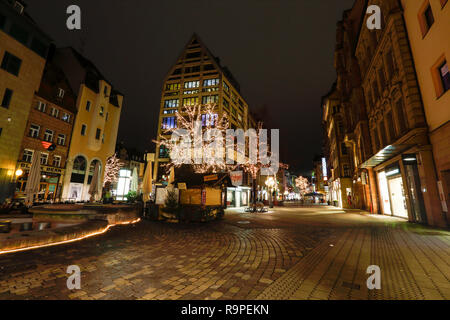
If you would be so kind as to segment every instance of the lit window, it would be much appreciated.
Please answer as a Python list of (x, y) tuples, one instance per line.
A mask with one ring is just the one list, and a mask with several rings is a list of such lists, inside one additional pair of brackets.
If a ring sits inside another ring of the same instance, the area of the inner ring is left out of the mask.
[(38, 101), (37, 106), (37, 110), (42, 111), (40, 112), (45, 112), (46, 110), (46, 103), (42, 102), (43, 101)]
[(207, 79), (203, 81), (203, 86), (206, 87), (211, 86), (215, 86), (219, 85), (220, 80), (217, 78), (213, 79)]
[(25, 149), (23, 154), (22, 161), (26, 162), (31, 163), (34, 152), (33, 150)]
[(54, 156), (53, 159), (53, 166), (56, 167), (61, 167), (61, 156)]
[(57, 141), (58, 145), (64, 146), (65, 145), (66, 135), (62, 134), (58, 134), (58, 138)]
[(99, 115), (103, 117), (104, 113), (104, 108), (102, 105), (100, 108)]
[(178, 108), (179, 104), (179, 100), (177, 99), (174, 99), (170, 100), (165, 100), (164, 104), (164, 108)]
[(55, 108), (52, 108), (51, 113), (52, 116), (58, 118), (59, 114), (59, 110)]
[(171, 83), (166, 85), (166, 90), (169, 91), (179, 90), (180, 88), (180, 84), (178, 83)]
[(51, 142), (53, 141), (53, 131), (48, 129), (46, 129), (44, 135), (44, 141)]
[(443, 88), (444, 93), (448, 91), (450, 88), (450, 76), (449, 67), (446, 61), (439, 67), (439, 69), (440, 77), (442, 82)]
[(199, 98), (197, 97), (192, 97), (188, 98), (184, 98), (183, 101), (183, 106), (192, 106), (198, 104)]
[(38, 138), (39, 137), (40, 127), (40, 126), (32, 124), (31, 124), (29, 132), (29, 136), (34, 138)]
[(228, 84), (224, 81), (223, 82), (223, 87), (225, 90), (225, 91), (229, 92), (229, 88)]
[(162, 118), (162, 121), (161, 128), (164, 130), (172, 129), (177, 127), (177, 121), (176, 117), (165, 117), (167, 118)]
[(200, 84), (200, 82), (198, 81), (188, 81), (190, 82), (186, 82), (184, 83), (184, 87), (185, 89), (192, 88), (198, 88)]
[(213, 104), (218, 103), (219, 99), (219, 96), (217, 95), (213, 95), (211, 96), (203, 96), (202, 99), (202, 104)]
[(203, 127), (207, 127), (209, 126), (214, 127), (218, 120), (218, 114), (202, 114), (201, 118), (202, 124)]
[(70, 114), (66, 113), (64, 113), (62, 119), (64, 121), (70, 123), (70, 118), (71, 118)]
[(65, 93), (65, 91), (63, 89), (59, 88), (58, 91), (58, 96), (57, 94), (58, 98), (63, 98)]
[(40, 158), (41, 165), (47, 165), (48, 163), (48, 154), (46, 153), (41, 153), (41, 160)]

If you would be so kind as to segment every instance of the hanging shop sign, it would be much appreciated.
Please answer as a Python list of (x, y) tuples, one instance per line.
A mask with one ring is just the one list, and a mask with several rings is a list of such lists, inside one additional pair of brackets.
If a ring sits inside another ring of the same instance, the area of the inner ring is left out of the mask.
[(232, 184), (232, 185), (237, 187), (242, 185), (243, 183), (243, 171), (232, 171), (234, 172), (230, 172), (230, 177)]

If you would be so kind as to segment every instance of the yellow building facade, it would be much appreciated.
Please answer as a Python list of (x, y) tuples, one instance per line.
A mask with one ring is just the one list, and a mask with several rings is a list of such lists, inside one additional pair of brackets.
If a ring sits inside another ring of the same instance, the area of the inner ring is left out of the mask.
[(450, 73), (449, 69), (450, 61), (450, 4), (448, 0), (418, 0), (412, 1), (402, 0), (405, 21), (421, 93), (428, 125), (430, 139), (433, 149), (433, 154), (437, 171), (438, 187), (442, 210), (446, 213), (447, 221), (450, 221), (449, 209), (450, 205)]
[(1, 0), (0, 5), (0, 203), (13, 196), (16, 164), (20, 152), (21, 145), (34, 95), (39, 88), (45, 64), (45, 60), (50, 42), (49, 38), (37, 28), (33, 21), (25, 14), (23, 4), (18, 1), (12, 3)]
[(76, 105), (77, 113), (73, 128), (63, 185), (62, 196), (62, 201), (88, 201), (90, 197), (89, 190), (96, 164), (100, 163), (100, 185), (95, 199), (100, 199), (107, 158), (115, 153), (116, 142), (123, 100), (123, 95), (116, 91), (91, 62), (82, 56), (72, 48), (57, 49), (53, 61), (65, 71), (74, 92), (78, 92)]

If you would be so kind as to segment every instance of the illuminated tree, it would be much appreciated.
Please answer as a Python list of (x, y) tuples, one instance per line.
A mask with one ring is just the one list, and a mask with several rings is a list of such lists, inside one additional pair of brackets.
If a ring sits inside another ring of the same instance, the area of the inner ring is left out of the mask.
[(114, 154), (114, 155), (108, 158), (105, 167), (105, 171), (103, 185), (104, 187), (108, 185), (109, 186), (116, 182), (118, 178), (120, 169), (123, 167), (123, 163), (121, 161), (117, 156), (117, 154)]
[(300, 176), (295, 180), (295, 182), (297, 187), (302, 197), (304, 197), (304, 195), (310, 191), (310, 184), (307, 178)]
[[(160, 137), (160, 141), (154, 141), (157, 145), (166, 147), (170, 155), (171, 161), (167, 166), (167, 171), (171, 166), (178, 167), (184, 164), (192, 165), (195, 173), (206, 173), (210, 172), (214, 173), (227, 170), (229, 167), (224, 160), (223, 156), (225, 151), (223, 142), (226, 130), (230, 127), (227, 115), (225, 111), (219, 119), (217, 107), (215, 104), (197, 105), (186, 105), (181, 112), (176, 113), (176, 125), (171, 127), (163, 123), (163, 133)], [(171, 138), (180, 138), (176, 141)], [(168, 135), (172, 136), (169, 138), (165, 137)], [(217, 148), (220, 144), (222, 148)], [(209, 132), (213, 134), (205, 134)]]

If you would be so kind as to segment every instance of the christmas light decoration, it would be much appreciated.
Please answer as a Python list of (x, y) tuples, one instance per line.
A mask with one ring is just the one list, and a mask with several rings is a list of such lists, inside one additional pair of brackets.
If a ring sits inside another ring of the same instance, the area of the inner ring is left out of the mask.
[(105, 167), (105, 171), (103, 184), (104, 188), (107, 184), (111, 184), (118, 180), (119, 171), (122, 167), (123, 165), (121, 161), (117, 156), (117, 154), (114, 154), (114, 155), (108, 158)]
[(301, 176), (296, 179), (295, 180), (296, 185), (299, 190), (302, 197), (307, 193), (310, 191), (310, 184), (307, 178)]

